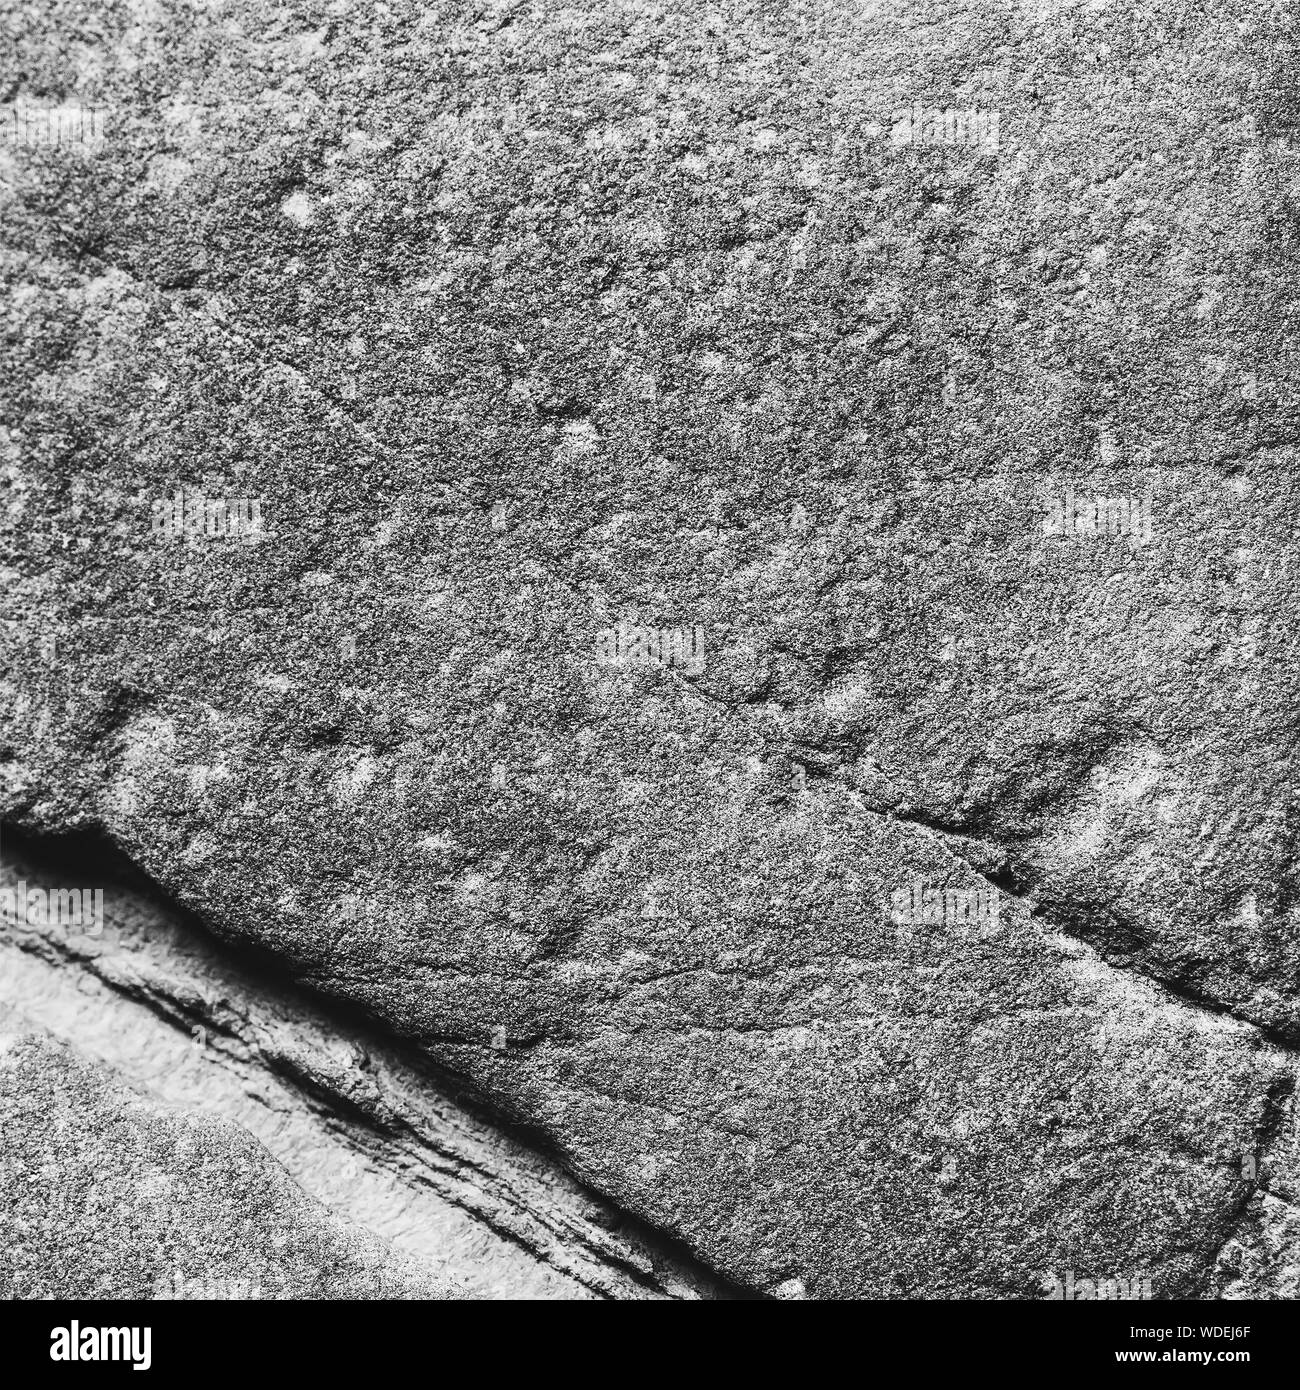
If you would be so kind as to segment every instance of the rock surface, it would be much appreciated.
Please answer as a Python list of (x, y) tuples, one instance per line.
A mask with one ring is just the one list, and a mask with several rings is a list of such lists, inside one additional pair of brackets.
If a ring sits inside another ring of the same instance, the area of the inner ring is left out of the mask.
[[(23, 97), (104, 102), (108, 134), (94, 150), (3, 150), (5, 617), (3, 816), (26, 829), (102, 833), (235, 950), (265, 952), (299, 983), (345, 1004), (556, 1147), (573, 1173), (743, 1287), (784, 1296), (1029, 1296), (1054, 1272), (1151, 1279), (1160, 1298), (1294, 1284), (1292, 1198), (1260, 1182), (1290, 1123), (1297, 993), (1294, 380), (1295, 21), (1285, 7), (1199, 0), (1173, 21), (1115, 6), (1011, 5), (980, 16), (922, 3), (844, 8), (819, 1), (771, 13), (739, 5), (417, 6), (120, 5), (92, 21), (67, 4), (39, 27), (18, 7), (6, 78)], [(156, 506), (180, 491), (258, 503), (264, 535), (159, 535)], [(916, 105), (998, 112), (997, 150), (898, 143), (896, 112)], [(602, 663), (602, 636), (617, 622), (703, 634), (702, 668)], [(1149, 499), (1150, 535), (1052, 534), (1050, 516), (1063, 495)], [(998, 895), (998, 920), (900, 922), (890, 905), (914, 884)]]
[(47, 1037), (9, 1020), (0, 1039), (0, 1109), (6, 1134), (0, 1165), (6, 1199), (0, 1219), (4, 1253), (0, 1290), (6, 1298), (146, 1299), (167, 1297), (320, 1298), (428, 1298), (452, 1294), (421, 1279), (365, 1232), (340, 1226), (319, 1204), (304, 1201), (301, 1192), (243, 1129), (223, 1122), (179, 1115), (148, 1104)]
[[(262, 1166), (276, 1168), (279, 1190), (296, 1183), (300, 1208), (324, 1204), (341, 1222), (390, 1246), (408, 1286), (458, 1298), (728, 1298), (731, 1293), (566, 1175), (556, 1162), (466, 1105), (465, 1100), (356, 1020), (331, 1013), (255, 963), (233, 960), (192, 923), (159, 903), (134, 873), (98, 856), (95, 876), (110, 883), (102, 922), (71, 932), (48, 912), (10, 925), (0, 937), (0, 1009), (76, 1049), (78, 1074), (91, 1089), (96, 1067), (117, 1079), (103, 1085), (114, 1096), (125, 1081), (143, 1097), (120, 1119), (128, 1132), (149, 1112), (142, 1098), (203, 1117), (204, 1133), (216, 1132), (212, 1119), (247, 1132), (242, 1147), (264, 1146)], [(5, 851), (0, 892), (22, 882), (55, 902), (73, 880), (37, 850)], [(218, 1290), (203, 1297), (290, 1296), (302, 1279), (279, 1274), (262, 1280), (191, 1270), (178, 1284)], [(27, 1227), (12, 1245), (24, 1258), (45, 1261)], [(46, 1207), (69, 1175), (54, 1165), (44, 1175)], [(107, 1157), (142, 1183), (140, 1156), (117, 1152)], [(22, 1110), (28, 1126), (50, 1103), (40, 1090)], [(55, 859), (89, 868), (89, 846), (79, 854), (65, 846)], [(94, 1241), (94, 1211), (73, 1224), (79, 1239)], [(29, 1177), (39, 1135), (28, 1131), (22, 1176)], [(17, 1274), (0, 1254), (0, 1291)], [(118, 1269), (117, 1288), (132, 1288), (135, 1270)], [(168, 1163), (140, 1144), (162, 1172)], [(184, 1226), (185, 1210), (177, 1208), (171, 1218)], [(159, 1296), (174, 1296), (163, 1277)]]

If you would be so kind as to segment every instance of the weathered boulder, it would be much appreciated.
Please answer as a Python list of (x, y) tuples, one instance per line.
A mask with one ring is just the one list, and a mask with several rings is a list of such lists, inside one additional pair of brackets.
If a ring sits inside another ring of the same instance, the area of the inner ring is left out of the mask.
[[(979, 17), (923, 3), (878, 8), (585, 4), (542, 13), (496, 6), (108, 8), (94, 25), (69, 5), (5, 59), (24, 94), (104, 101), (107, 134), (95, 148), (5, 152), (6, 585), (5, 816), (35, 828), (97, 827), (226, 940), (272, 952), (300, 981), (358, 1006), (558, 1146), (578, 1173), (745, 1285), (781, 1293), (1017, 1296), (1054, 1271), (1153, 1279), (1158, 1296), (1197, 1293), (1258, 1185), (1244, 1165), (1276, 1132), (1297, 1030), (1293, 683), (1292, 296), (1294, 21), (1282, 7), (1202, 0), (1173, 21), (1111, 7), (1022, 6)], [(997, 921), (924, 893), (997, 893)]]

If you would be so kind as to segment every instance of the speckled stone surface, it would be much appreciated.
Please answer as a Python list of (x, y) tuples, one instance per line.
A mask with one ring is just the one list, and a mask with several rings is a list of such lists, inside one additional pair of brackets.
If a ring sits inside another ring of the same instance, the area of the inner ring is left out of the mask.
[[(103, 102), (106, 137), (90, 151), (2, 147), (4, 560), (3, 815), (31, 829), (97, 828), (228, 942), (268, 952), (300, 982), (350, 1003), (553, 1144), (579, 1176), (746, 1288), (786, 1295), (1026, 1296), (1052, 1271), (1153, 1280), (1157, 1297), (1198, 1295), (1267, 1195), (1257, 1174), (1289, 1118), (1297, 1012), (1294, 350), (1295, 20), (1285, 6), (1199, 1), (1174, 20), (1135, 6), (831, 4), (786, 6), (147, 5), (6, 10), (4, 75), (15, 98)], [(997, 924), (896, 921), (889, 905), (913, 884), (1000, 894)], [(618, 622), (703, 637), (703, 669), (599, 661)], [(899, 112), (915, 107), (998, 112), (997, 149), (898, 137)], [(176, 494), (257, 504), (258, 534), (159, 534)], [(1150, 531), (1098, 535), (1051, 521), (1063, 497), (1140, 500)]]
[(429, 1298), (456, 1296), (453, 1285), (432, 1286), (366, 1231), (338, 1223), (321, 1204), (310, 1202), (259, 1144), (239, 1126), (150, 1104), (38, 1031), (9, 1015), (0, 1039), (0, 1122), (5, 1126), (0, 1171), (5, 1199), (0, 1209), (0, 1298), (199, 1299)]

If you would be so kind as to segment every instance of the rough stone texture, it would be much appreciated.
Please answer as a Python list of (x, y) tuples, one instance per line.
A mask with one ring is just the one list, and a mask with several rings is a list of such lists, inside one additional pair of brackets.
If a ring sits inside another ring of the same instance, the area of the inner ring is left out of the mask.
[(0, 1037), (0, 1113), (5, 1135), (0, 1168), (6, 1200), (0, 1211), (0, 1296), (7, 1298), (149, 1298), (169, 1296), (192, 1285), (265, 1298), (431, 1298), (456, 1292), (432, 1285), (363, 1230), (342, 1226), (318, 1203), (310, 1202), (245, 1130), (225, 1122), (153, 1106), (10, 1014)]
[[(351, 1224), (377, 1235), (421, 1269), (422, 1285), (470, 1298), (687, 1298), (731, 1295), (565, 1174), (557, 1163), (476, 1113), (442, 1083), (356, 1020), (327, 1013), (280, 978), (231, 959), (190, 922), (162, 906), (131, 873), (100, 858), (94, 876), (109, 881), (103, 924), (95, 931), (70, 931), (51, 917), (11, 924), (0, 936), (0, 1004), (76, 1047), (81, 1062), (111, 1068), (147, 1097), (238, 1124), (261, 1142), (300, 1188)], [(57, 872), (48, 858), (8, 845), (0, 865), (0, 888), (22, 883), (54, 893), (73, 886), (75, 874)], [(57, 859), (87, 869), (86, 847), (63, 848)], [(0, 1245), (0, 1276), (7, 1261)]]
[[(1294, 433), (1295, 19), (1284, 5), (1194, 2), (1172, 17), (1114, 5), (835, 5), (826, 0), (772, 10), (740, 6), (119, 6), (7, 11), (5, 73), (16, 94), (105, 101), (111, 133), (99, 151), (3, 151), (6, 618), (4, 815), (31, 829), (99, 829), (224, 940), (268, 951), (303, 984), (354, 1005), (555, 1145), (578, 1175), (745, 1287), (782, 1294), (1025, 1295), (1046, 1271), (1152, 1276), (1158, 1297), (1214, 1292), (1228, 1244), (1244, 1238), (1278, 1289), (1295, 1278), (1294, 1228), (1257, 1176), (1288, 1120), (1297, 1014)], [(263, 501), (264, 543), (152, 537), (150, 503), (182, 486)], [(652, 626), (705, 628), (705, 672), (609, 670), (594, 661), (596, 633), (626, 612)], [(887, 916), (890, 893), (915, 880), (1004, 891), (999, 931), (900, 930)], [(1152, 498), (1152, 540), (1045, 536), (1043, 512), (1060, 488)], [(893, 147), (891, 114), (914, 103), (999, 110), (999, 151)]]
[(1294, 1204), (1281, 1201), (1262, 1190), (1252, 1198), (1246, 1208), (1239, 1229), (1220, 1252), (1214, 1272), (1213, 1287), (1215, 1296), (1224, 1299), (1295, 1299), (1300, 1296), (1296, 1251), (1300, 1238), (1300, 1221)]

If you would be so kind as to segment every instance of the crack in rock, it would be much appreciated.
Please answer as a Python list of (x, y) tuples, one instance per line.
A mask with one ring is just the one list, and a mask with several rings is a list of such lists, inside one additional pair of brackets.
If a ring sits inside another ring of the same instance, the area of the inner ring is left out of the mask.
[[(166, 952), (62, 943), (15, 925), (2, 949), (39, 995), (82, 979), (107, 1017), (147, 1007), (164, 1027), (205, 1028), (208, 1084), (254, 1078), (289, 1133), (358, 1153), (360, 1214), (405, 1241), (401, 1194), (432, 1204), (428, 1230), (494, 1229), (483, 1279), (612, 1296), (1035, 1298), (1065, 1271), (1179, 1298), (1292, 1287), (1295, 1153), (1285, 1123), (1300, 1034), (1300, 936), (1295, 373), (1294, 14), (1247, 0), (1193, 0), (1174, 22), (1132, 7), (1040, 5), (934, 14), (931, 7), (641, 8), (600, 0), (485, 17), (474, 7), (334, 6), (327, 26), (252, 0), (235, 10), (55, 6), (51, 22), (10, 24), (7, 91), (103, 100), (106, 128), (92, 146), (0, 149), (0, 422), (0, 821), (28, 832), (109, 842), (239, 963), (225, 1000)], [(94, 1078), (22, 1043), (51, 1103)], [(308, 1186), (328, 1179), (290, 1148), (282, 1161)], [(62, 860), (78, 893), (113, 884)], [(383, 1065), (335, 1058), (342, 1037)]]
[[(462, 1297), (687, 1298), (730, 1296), (724, 1286), (572, 1180), (552, 1159), (512, 1137), (466, 1103), (452, 1079), (435, 1078), (372, 1029), (324, 1011), (321, 1004), (221, 948), (130, 879), (112, 883), (102, 924), (94, 935), (66, 930), (52, 912), (0, 926), (0, 1005), (118, 1074), (159, 1102), (232, 1120), (260, 1141), (303, 1191), (425, 1270), (428, 1284)], [(12, 843), (3, 861), (5, 886), (23, 883), (54, 895), (69, 884), (68, 857), (36, 845), (15, 859)]]

